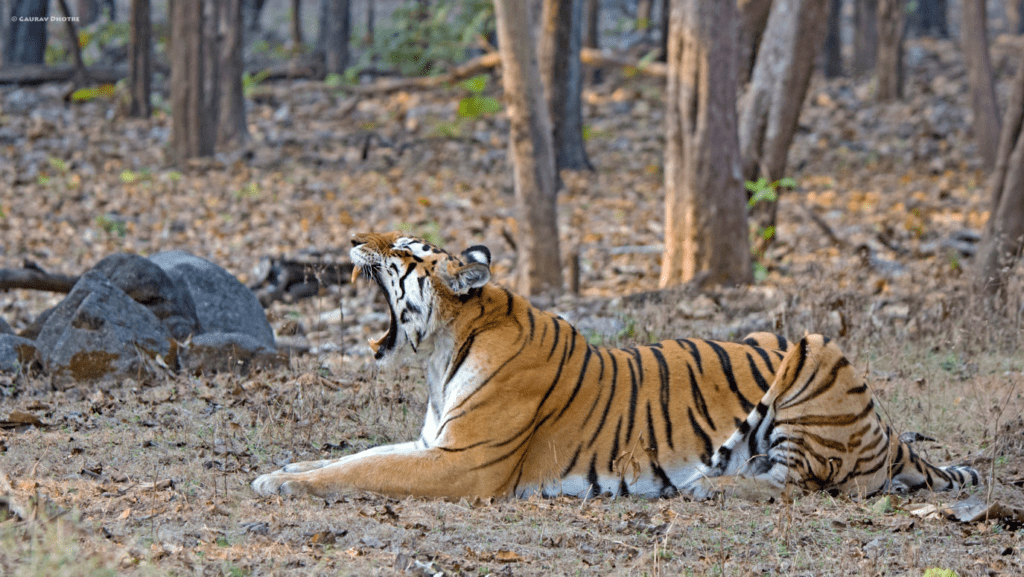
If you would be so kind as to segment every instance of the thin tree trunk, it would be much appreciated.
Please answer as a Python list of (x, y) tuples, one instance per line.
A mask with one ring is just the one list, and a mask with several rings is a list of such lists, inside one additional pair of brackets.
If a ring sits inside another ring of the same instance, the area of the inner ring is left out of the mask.
[(323, 55), (326, 74), (343, 74), (348, 66), (349, 57), (350, 25), (350, 0), (321, 0), (320, 32), (317, 42), (317, 51)]
[(88, 81), (85, 68), (82, 58), (77, 29), (73, 20), (66, 0), (58, 0), (58, 5), (64, 18), (65, 27), (68, 38), (69, 50), (72, 55), (74, 69), (73, 86), (77, 88), (84, 86)]
[(842, 56), (841, 21), (842, 0), (829, 0), (827, 34), (826, 34), (824, 50), (825, 54), (824, 74), (828, 79), (843, 76)]
[(962, 7), (961, 43), (966, 62), (971, 92), (974, 117), (974, 135), (986, 168), (991, 169), (995, 164), (1000, 135), (998, 107), (994, 87), (989, 51), (984, 0), (963, 0)]
[[(1009, 275), (1024, 248), (1024, 137), (1024, 66), (1018, 66), (1011, 95), (1003, 121), (995, 169), (989, 184), (992, 198), (991, 210), (983, 241), (978, 253), (979, 261), (979, 285), (990, 294), (1004, 294)], [(1024, 51), (1021, 50), (1018, 62), (1024, 62)]]
[(915, 0), (916, 7), (912, 14), (908, 15), (907, 24), (908, 31), (911, 35), (922, 36), (931, 36), (943, 38), (948, 37), (948, 29), (946, 13), (947, 9), (947, 0)]
[(854, 75), (861, 76), (875, 71), (878, 51), (878, 25), (877, 16), (878, 0), (854, 0), (854, 36), (853, 40), (854, 50), (852, 71)]
[(290, 5), (290, 37), (292, 44), (292, 51), (295, 55), (301, 53), (304, 42), (302, 27), (301, 0), (291, 0)]
[(5, 39), (4, 64), (43, 64), (47, 39), (47, 28), (45, 20), (49, 14), (49, 0), (12, 0), (10, 16), (10, 25)]
[(130, 31), (129, 44), (130, 70), (129, 89), (130, 93), (129, 116), (134, 117), (148, 118), (152, 112), (150, 96), (151, 92), (152, 64), (150, 0), (132, 0), (130, 11)]
[(76, 12), (80, 21), (79, 23), (84, 26), (94, 23), (99, 17), (99, 4), (98, 0), (77, 0), (76, 5)]
[[(599, 33), (600, 9), (600, 0), (586, 0), (586, 23), (585, 32), (583, 40), (583, 46), (589, 48), (598, 49), (600, 44)], [(602, 80), (603, 74), (601, 68), (595, 67), (593, 73), (591, 80), (593, 84), (599, 84)]]
[(203, 30), (204, 38), (203, 61), (203, 109), (201, 114), (205, 122), (210, 125), (207, 129), (211, 140), (216, 143), (220, 121), (221, 81), (222, 77), (221, 62), (222, 37), (220, 23), (220, 11), (217, 6), (222, 0), (202, 0), (204, 13)]
[(1024, 34), (1024, 0), (1007, 0), (1006, 8), (1008, 31), (1012, 34)]
[(243, 145), (248, 136), (246, 120), (243, 79), (244, 66), (243, 55), (243, 43), (244, 27), (241, 0), (220, 0), (218, 7), (220, 11), (221, 45), (219, 66), (220, 70), (220, 99), (218, 115), (218, 123), (217, 146), (222, 149), (232, 149)]
[(365, 23), (366, 21), (366, 35), (363, 42), (364, 46), (372, 47), (375, 42), (375, 5), (373, 1), (368, 0), (366, 4)]
[[(763, 177), (772, 182), (785, 176), (789, 150), (813, 70), (815, 57), (825, 37), (827, 25), (827, 0), (776, 0), (770, 15), (749, 87), (740, 104), (739, 140), (743, 163), (743, 178), (751, 182)], [(751, 214), (761, 230), (774, 230), (778, 202), (763, 202), (755, 205)], [(759, 236), (758, 249), (763, 251), (772, 240), (770, 236)]]
[(497, 34), (503, 69), (502, 77), (510, 125), (510, 147), (518, 212), (517, 259), (518, 289), (528, 295), (562, 290), (562, 282), (556, 204), (556, 175), (551, 123), (547, 104), (544, 97), (528, 3), (521, 0), (494, 0)]
[(666, 185), (666, 234), (660, 286), (664, 287), (686, 282), (701, 276), (705, 281), (729, 284), (751, 282), (752, 274), (747, 234), (745, 193), (741, 180), (736, 111), (738, 28), (736, 0), (674, 0), (671, 4), (668, 55), (669, 72), (667, 90), (665, 173)]
[(739, 0), (738, 5), (741, 23), (741, 29), (739, 49), (739, 81), (743, 84), (749, 81), (758, 50), (761, 43), (772, 5), (772, 0)]
[(876, 66), (878, 91), (876, 96), (880, 102), (903, 99), (904, 87), (904, 66), (903, 62), (904, 42), (904, 32), (905, 0), (878, 0), (877, 24), (878, 30), (878, 42)]
[(7, 55), (7, 40), (9, 36), (11, 28), (11, 18), (12, 14), (11, 5), (11, 0), (0, 0), (0, 65), (8, 61)]
[(170, 4), (170, 17), (171, 33), (170, 48), (171, 76), (170, 85), (172, 116), (171, 149), (174, 161), (180, 163), (191, 157), (211, 155), (214, 149), (214, 124), (204, 117), (204, 16), (202, 0), (173, 0)]
[(580, 58), (580, 46), (582, 22), (582, 0), (546, 0), (543, 5), (541, 21), (541, 37), (538, 44), (538, 54), (541, 76), (553, 126), (553, 140), (555, 149), (556, 171), (592, 169), (586, 152), (582, 134), (582, 74)]
[(638, 0), (637, 7), (636, 30), (643, 32), (647, 32), (651, 26), (651, 19), (653, 11), (653, 0)]
[(661, 62), (667, 62), (668, 44), (668, 40), (670, 24), (671, 0), (661, 0), (660, 43), (661, 52), (657, 60)]

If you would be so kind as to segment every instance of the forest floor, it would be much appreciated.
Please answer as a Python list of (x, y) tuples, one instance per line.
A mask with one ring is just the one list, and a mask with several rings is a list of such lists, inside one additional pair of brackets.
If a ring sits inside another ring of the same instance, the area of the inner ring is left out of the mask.
[[(359, 493), (337, 501), (257, 498), (249, 481), (287, 462), (335, 455), (416, 437), (424, 409), (422, 374), (414, 367), (375, 368), (364, 341), (387, 325), (387, 314), (374, 288), (357, 282), (296, 303), (274, 303), (267, 312), (277, 332), (304, 333), (313, 349), (286, 369), (249, 375), (85, 383), (58, 390), (46, 377), (0, 377), (0, 498), (16, 514), (6, 520), (0, 507), (0, 575), (193, 574), (499, 574), (922, 575), (931, 567), (967, 575), (1024, 574), (1022, 514), (964, 524), (942, 512), (965, 495), (924, 493), (867, 499), (809, 494), (778, 502), (560, 498), (483, 502), (394, 499)], [(870, 81), (814, 79), (789, 159), (798, 187), (780, 198), (778, 240), (765, 256), (766, 276), (751, 288), (656, 291), (663, 229), (663, 85), (654, 79), (616, 74), (586, 92), (587, 147), (596, 171), (567, 175), (559, 200), (562, 252), (580, 255), (581, 292), (548, 303), (600, 344), (629, 344), (676, 336), (734, 339), (753, 330), (773, 330), (795, 338), (807, 331), (833, 335), (874, 389), (885, 417), (898, 431), (918, 431), (937, 440), (916, 444), (932, 462), (973, 464), (990, 480), (977, 498), (1024, 509), (1024, 367), (1020, 270), (1015, 273), (1008, 304), (995, 315), (973, 298), (970, 251), (989, 214), (984, 172), (970, 134), (970, 104), (962, 58), (952, 43), (919, 40), (908, 44), (906, 101), (877, 105)], [(458, 250), (482, 242), (494, 252), (494, 279), (504, 284), (514, 264), (514, 211), (504, 115), (467, 120), (456, 115), (463, 88), (357, 98), (296, 84), (262, 86), (250, 109), (250, 155), (224, 155), (175, 169), (166, 162), (169, 120), (162, 111), (149, 120), (124, 119), (113, 99), (66, 104), (57, 85), (0, 92), (0, 186), (0, 266), (17, 268), (28, 258), (49, 271), (79, 274), (110, 253), (185, 250), (214, 261), (248, 283), (260, 259), (310, 249), (345, 254), (351, 232), (402, 229)], [(0, 295), (0, 315), (19, 330), (61, 295), (14, 290)], [(993, 48), (1003, 102), (1021, 41), (1001, 36)], [(499, 97), (493, 79), (486, 93)]]

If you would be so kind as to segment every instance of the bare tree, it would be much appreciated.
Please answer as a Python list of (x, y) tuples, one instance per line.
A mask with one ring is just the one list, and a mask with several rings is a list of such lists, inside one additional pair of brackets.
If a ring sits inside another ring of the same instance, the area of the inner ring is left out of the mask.
[(238, 147), (246, 141), (248, 135), (245, 111), (243, 76), (244, 71), (243, 52), (244, 25), (241, 0), (219, 0), (216, 4), (219, 14), (220, 31), (219, 88), (219, 98), (217, 146), (223, 149)]
[(170, 22), (171, 28), (170, 51), (171, 73), (170, 86), (172, 114), (171, 147), (175, 162), (181, 162), (188, 158), (209, 155), (214, 151), (215, 124), (205, 117), (204, 78), (204, 17), (203, 0), (174, 0), (170, 4)]
[(943, 38), (949, 37), (947, 18), (947, 0), (915, 0), (916, 7), (908, 17), (907, 26), (911, 33), (920, 36), (933, 36)]
[(878, 0), (877, 22), (878, 34), (878, 41), (876, 67), (878, 92), (876, 97), (881, 101), (898, 100), (903, 98), (904, 82), (904, 67), (903, 60), (905, 28), (904, 24), (905, 12), (905, 0)]
[(302, 24), (301, 0), (291, 0), (290, 5), (290, 38), (292, 45), (292, 52), (296, 54), (301, 52), (304, 41), (303, 37)]
[(351, 31), (350, 16), (350, 0), (321, 0), (319, 23), (320, 27), (315, 52), (323, 57), (326, 74), (341, 74), (345, 72), (349, 62), (349, 44)]
[(738, 0), (738, 6), (741, 20), (739, 52), (739, 78), (741, 83), (746, 83), (750, 78), (754, 63), (767, 23), (773, 0)]
[(555, 150), (556, 171), (592, 169), (586, 153), (582, 132), (582, 69), (579, 55), (583, 14), (583, 0), (545, 0), (542, 10), (541, 23), (542, 27), (538, 47), (538, 57), (543, 85), (553, 127), (553, 138)]
[(47, 42), (47, 28), (45, 20), (49, 13), (49, 0), (11, 0), (9, 19), (7, 14), (2, 17), (10, 21), (6, 36), (3, 40), (5, 45), (3, 50), (4, 64), (40, 64), (44, 62), (45, 49)]
[(556, 207), (556, 175), (551, 123), (547, 104), (544, 98), (528, 2), (520, 0), (494, 0), (497, 33), (503, 71), (503, 84), (510, 125), (510, 154), (512, 158), (514, 185), (519, 216), (518, 220), (517, 251), (518, 289), (528, 295), (561, 290), (562, 280)]
[[(583, 40), (583, 46), (595, 49), (599, 48), (600, 43), (599, 32), (600, 10), (600, 0), (586, 0), (586, 23), (585, 32)], [(602, 79), (602, 73), (599, 67), (593, 70), (592, 82), (596, 84), (600, 83)]]
[(852, 70), (854, 75), (860, 76), (874, 71), (876, 67), (878, 50), (878, 23), (877, 18), (878, 0), (854, 0), (854, 30), (853, 45), (854, 49)]
[[(979, 283), (989, 294), (998, 294), (1004, 290), (1011, 270), (1019, 259), (1024, 247), (1024, 66), (1018, 65), (1012, 92), (1003, 121), (994, 174), (990, 180), (991, 210), (983, 241), (979, 251)], [(1022, 51), (1018, 62), (1024, 62), (1024, 51)]]
[(668, 52), (665, 171), (666, 187), (666, 233), (660, 285), (664, 287), (690, 281), (699, 276), (709, 283), (748, 283), (752, 278), (746, 219), (746, 199), (740, 173), (740, 159), (736, 123), (737, 65), (739, 22), (736, 0), (674, 0), (671, 4)]
[(828, 22), (824, 48), (825, 59), (824, 68), (824, 75), (828, 78), (843, 76), (842, 56), (841, 21), (842, 0), (829, 0), (828, 13)]
[[(743, 161), (743, 178), (753, 182), (761, 176), (772, 182), (785, 176), (789, 150), (813, 70), (815, 57), (823, 42), (827, 26), (827, 0), (775, 0), (768, 21), (762, 46), (758, 54), (750, 84), (740, 103), (739, 140)], [(772, 231), (776, 220), (777, 202), (755, 204), (752, 215), (762, 229)], [(758, 249), (762, 250), (773, 237), (769, 235), (760, 237)]]
[(150, 0), (132, 0), (130, 11), (130, 26), (129, 45), (130, 67), (129, 89), (130, 95), (129, 116), (146, 118), (150, 116), (152, 110), (150, 98), (151, 93), (152, 61), (152, 43)]
[(979, 147), (986, 168), (992, 168), (995, 164), (1000, 135), (1000, 128), (997, 102), (994, 88), (992, 70), (990, 61), (984, 0), (963, 0), (962, 7), (961, 44), (966, 62), (971, 92), (974, 117), (974, 135)]
[(1024, 0), (1007, 0), (1006, 5), (1007, 23), (1010, 34), (1024, 34)]

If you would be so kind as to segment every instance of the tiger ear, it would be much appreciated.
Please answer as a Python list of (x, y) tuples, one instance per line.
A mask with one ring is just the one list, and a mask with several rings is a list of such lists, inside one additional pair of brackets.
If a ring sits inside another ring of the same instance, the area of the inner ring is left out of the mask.
[(484, 286), (490, 279), (491, 273), (488, 265), (483, 263), (475, 262), (471, 263), (458, 268), (449, 276), (448, 283), (450, 289), (457, 294), (465, 294), (468, 290)]
[(489, 267), (491, 263), (491, 255), (489, 250), (486, 246), (480, 245), (475, 245), (463, 251), (461, 255), (467, 262), (474, 263), (480, 263)]

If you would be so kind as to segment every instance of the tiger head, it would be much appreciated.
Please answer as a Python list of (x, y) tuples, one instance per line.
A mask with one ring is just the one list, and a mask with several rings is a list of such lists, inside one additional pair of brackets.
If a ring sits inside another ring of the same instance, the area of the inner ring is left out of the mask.
[(389, 309), (390, 321), (388, 331), (377, 339), (371, 339), (369, 343), (376, 360), (382, 360), (401, 350), (407, 342), (415, 353), (422, 344), (429, 341), (456, 316), (460, 306), (489, 281), (491, 255), (486, 247), (478, 245), (465, 250), (460, 258), (422, 239), (395, 232), (381, 234), (365, 233), (353, 235), (350, 254), (354, 267), (352, 275), (352, 282), (361, 274), (375, 282), (383, 293)]

